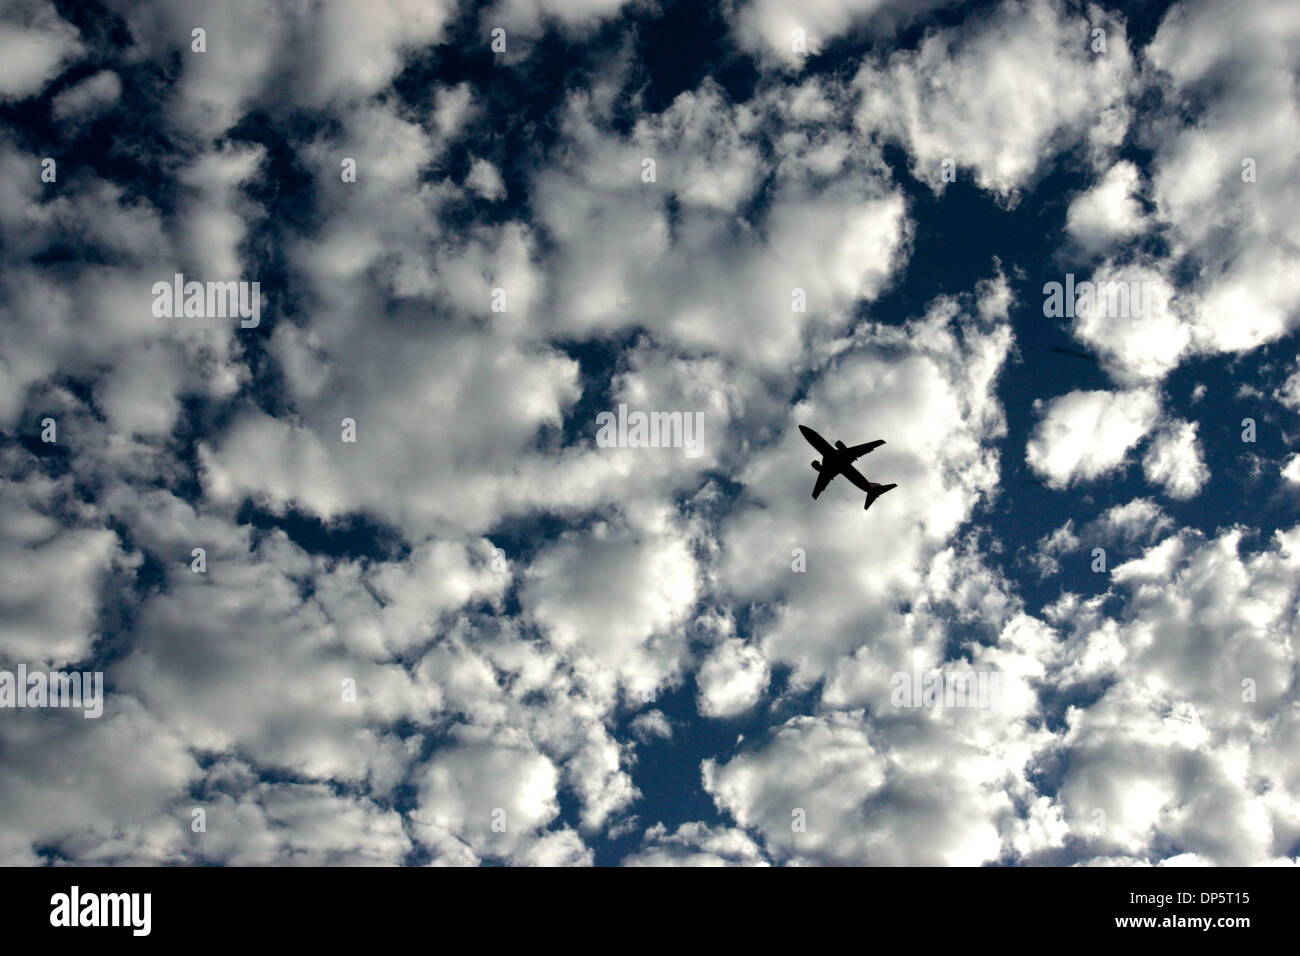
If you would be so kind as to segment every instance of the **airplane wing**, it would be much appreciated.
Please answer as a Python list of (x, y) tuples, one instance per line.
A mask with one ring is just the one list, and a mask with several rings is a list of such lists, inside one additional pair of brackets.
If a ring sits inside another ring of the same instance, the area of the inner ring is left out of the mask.
[(823, 456), (832, 456), (836, 454), (836, 450), (815, 431), (807, 426), (800, 425), (799, 429), (809, 443)]
[(884, 439), (848, 447), (846, 453), (850, 461), (855, 461), (860, 457), (872, 451), (881, 445), (886, 444)]
[(824, 491), (834, 476), (828, 469), (819, 471), (813, 491), (811, 496), (815, 499)]
[(869, 493), (871, 486), (870, 482), (855, 468), (851, 465), (846, 464), (841, 469), (841, 473), (852, 483), (861, 490)]

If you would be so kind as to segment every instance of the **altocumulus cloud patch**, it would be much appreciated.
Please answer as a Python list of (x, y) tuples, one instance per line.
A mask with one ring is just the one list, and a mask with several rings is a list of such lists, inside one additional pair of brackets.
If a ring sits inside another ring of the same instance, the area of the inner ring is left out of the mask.
[[(0, 716), (0, 861), (7, 863), (621, 866), (1294, 864), (1300, 844), (1300, 710), (1296, 707), (1299, 546), (1300, 109), (1293, 74), (1300, 10), (1279, 0), (1164, 2), (1137, 11), (1076, 2), (707, 4), (376, 2), (321, 5), (20, 0), (0, 12), (0, 654)], [(843, 477), (815, 500), (802, 424), (850, 446), (886, 439), (857, 465), (896, 488), (866, 511)], [(51, 692), (59, 675), (93, 675), (95, 718)]]

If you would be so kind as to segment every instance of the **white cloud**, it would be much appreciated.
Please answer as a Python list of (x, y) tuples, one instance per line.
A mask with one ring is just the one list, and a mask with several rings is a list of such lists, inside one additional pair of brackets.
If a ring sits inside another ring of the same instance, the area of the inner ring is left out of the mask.
[(657, 709), (653, 709), (637, 716), (632, 723), (633, 732), (644, 742), (654, 738), (671, 739), (673, 732), (671, 723), (663, 712)]
[[(798, 354), (806, 331), (842, 328), (854, 303), (879, 296), (906, 254), (909, 233), (901, 195), (891, 186), (875, 149), (834, 150), (834, 141), (800, 136), (782, 145), (779, 165), (771, 170), (764, 159), (765, 115), (782, 122), (801, 106), (785, 97), (768, 96), (755, 104), (732, 106), (717, 86), (708, 80), (697, 91), (680, 94), (664, 114), (641, 119), (626, 138), (605, 130), (607, 107), (595, 97), (571, 96), (564, 117), (567, 146), (562, 165), (540, 170), (534, 185), (534, 209), (558, 248), (553, 282), (559, 308), (535, 316), (551, 334), (570, 336), (613, 332), (635, 325), (692, 352), (723, 353), (735, 364), (783, 368)], [(761, 185), (767, 192), (754, 222), (735, 220), (739, 210)], [(641, 181), (644, 159), (655, 160), (655, 183)], [(806, 313), (794, 310), (796, 289), (804, 290)], [(671, 223), (666, 202), (671, 196), (680, 204)]]
[[(821, 53), (828, 43), (855, 29), (863, 29), (874, 35), (885, 35), (935, 7), (945, 5), (946, 0), (811, 0), (795, 5), (773, 0), (746, 0), (737, 4), (733, 16), (733, 29), (740, 47), (764, 59), (795, 67), (809, 54)], [(796, 30), (802, 31), (802, 45), (796, 45)]]
[(489, 45), (492, 30), (499, 27), (506, 30), (507, 54), (520, 55), (511, 45), (511, 36), (517, 32), (531, 39), (541, 34), (548, 25), (556, 25), (573, 34), (579, 35), (593, 30), (603, 22), (614, 17), (628, 0), (497, 0), (484, 9), (479, 17), (484, 45)]
[[(1203, 3), (1176, 7), (1163, 21), (1146, 51), (1144, 72), (1149, 90), (1158, 91), (1165, 109), (1144, 126), (1143, 142), (1154, 150), (1150, 178), (1157, 219), (1168, 225), (1170, 245), (1169, 271), (1184, 259), (1197, 264), (1190, 326), (1198, 352), (1244, 351), (1274, 340), (1295, 328), (1300, 311), (1300, 283), (1296, 249), (1300, 246), (1300, 162), (1292, 145), (1300, 135), (1300, 97), (1293, 81), (1293, 51), (1300, 34), (1300, 17), (1294, 5), (1266, 0), (1249, 0), (1238, 4)], [(1254, 163), (1254, 182), (1244, 181), (1247, 160)]]
[(1196, 496), (1210, 477), (1197, 438), (1197, 424), (1185, 421), (1170, 421), (1160, 428), (1143, 459), (1143, 468), (1148, 481), (1162, 486), (1170, 497), (1183, 500)]
[[(1111, 595), (1080, 602), (1065, 601), (1050, 613), (1067, 632), (1067, 663), (1055, 679), (1063, 689), (1080, 682), (1110, 682), (1100, 701), (1068, 710), (1069, 729), (1062, 743), (1066, 769), (1059, 797), (1067, 821), (1092, 854), (1154, 860), (1159, 845), (1175, 845), (1218, 865), (1260, 864), (1287, 855), (1300, 833), (1300, 821), (1293, 810), (1296, 791), (1294, 759), (1284, 750), (1300, 731), (1287, 689), (1293, 680), (1291, 603), (1296, 596), (1296, 564), (1300, 557), (1300, 528), (1278, 533), (1268, 547), (1249, 556), (1241, 552), (1241, 533), (1233, 530), (1209, 541), (1186, 530), (1112, 571), (1112, 593), (1124, 602), (1117, 617), (1101, 613), (1101, 606)], [(1090, 826), (1097, 808), (1104, 814), (1104, 830)]]
[(1273, 395), (1274, 399), (1280, 402), (1286, 407), (1294, 411), (1300, 412), (1300, 362), (1298, 362), (1296, 371), (1289, 376), (1280, 389), (1276, 390)]
[(1099, 352), (1106, 370), (1117, 383), (1131, 387), (1158, 381), (1175, 368), (1194, 347), (1193, 329), (1187, 323), (1188, 305), (1157, 267), (1140, 261), (1119, 265), (1108, 259), (1099, 264), (1089, 277), (1094, 293), (1075, 314), (1071, 330), (1078, 339)]
[(742, 830), (710, 826), (700, 823), (686, 823), (671, 833), (661, 824), (656, 824), (647, 830), (644, 837), (645, 846), (625, 859), (624, 866), (768, 866), (760, 846)]
[(732, 639), (715, 648), (699, 669), (697, 680), (699, 687), (699, 706), (702, 714), (712, 717), (729, 717), (737, 715), (753, 707), (766, 687), (770, 676), (769, 669), (761, 653), (738, 639)]
[(1093, 480), (1123, 467), (1128, 460), (1128, 453), (1156, 424), (1159, 410), (1156, 395), (1144, 390), (1125, 391), (1075, 391), (1043, 403), (1039, 400), (1034, 403), (1041, 416), (1029, 440), (1025, 459), (1034, 472), (1047, 478), (1051, 487), (1064, 488), (1076, 482)]
[(59, 120), (85, 120), (99, 114), (116, 103), (121, 93), (121, 82), (116, 73), (104, 69), (53, 97), (52, 113)]
[[(1244, 865), (1281, 861), (1300, 835), (1292, 746), (1300, 729), (1286, 692), (1292, 678), (1290, 647), (1300, 527), (1277, 535), (1269, 547), (1245, 556), (1237, 531), (1209, 541), (1189, 531), (1173, 535), (1113, 571), (1110, 593), (1083, 601), (1068, 595), (1047, 611), (1053, 628), (1022, 614), (1009, 619), (982, 664), (999, 663), (1005, 678), (1001, 715), (994, 717), (968, 710), (892, 711), (885, 707), (794, 717), (757, 740), (742, 742), (735, 757), (704, 762), (705, 785), (719, 806), (749, 833), (761, 833), (767, 853), (778, 863), (951, 865), (1000, 861), (1109, 864), (1138, 863)], [(1040, 711), (1039, 687), (1070, 696), (1097, 685), (1106, 688), (1099, 701), (1067, 707), (1063, 733), (1033, 730), (1016, 718)], [(1060, 767), (1060, 781), (1040, 792), (1022, 776), (1030, 767)]]
[(77, 29), (60, 17), (53, 3), (43, 0), (14, 0), (5, 5), (0, 23), (0, 99), (22, 99), (36, 94), (72, 60), (84, 52)]
[(1295, 484), (1300, 484), (1300, 455), (1292, 455), (1286, 462), (1281, 470), (1282, 476), (1288, 481)]
[(499, 173), (493, 165), (484, 159), (476, 159), (472, 164), (471, 169), (466, 179), (466, 185), (482, 197), (491, 200), (503, 199), (506, 195), (506, 190)]
[[(321, 106), (338, 101), (353, 103), (379, 92), (393, 79), (408, 54), (439, 42), (454, 7), (440, 0), (380, 0), (362, 5), (343, 3), (320, 8), (287, 6), (268, 2), (214, 4), (198, 0), (136, 3), (114, 0), (113, 5), (128, 25), (139, 54), (157, 57), (177, 56), (182, 71), (177, 83), (172, 120), (201, 136), (218, 137), (252, 107), (275, 109), (285, 102)], [(193, 50), (192, 30), (205, 29), (206, 53)]]
[(414, 814), (417, 838), (431, 844), (440, 834), (453, 834), (477, 856), (505, 857), (526, 850), (537, 840), (538, 831), (555, 818), (559, 811), (556, 789), (559, 774), (553, 764), (524, 741), (508, 735), (497, 741), (483, 728), (463, 727), (456, 731), (453, 745), (435, 754), (422, 774), (418, 807)]
[(1000, 848), (996, 817), (1010, 814), (1010, 804), (1004, 793), (984, 787), (997, 764), (956, 740), (945, 742), (923, 731), (924, 741), (897, 754), (888, 753), (888, 744), (875, 745), (860, 711), (790, 719), (761, 749), (736, 756), (725, 762), (705, 761), (704, 784), (719, 806), (732, 815), (741, 826), (762, 830), (768, 852), (780, 862), (875, 865), (974, 865), (998, 858)]
[(85, 659), (96, 640), (101, 585), (112, 573), (131, 573), (132, 563), (122, 551), (116, 534), (104, 527), (93, 508), (86, 508), (71, 522), (60, 520), (61, 502), (71, 492), (71, 481), (33, 478), (23, 482), (0, 481), (0, 631), (0, 658), (26, 662), (31, 668), (47, 662), (55, 667)]
[(1086, 543), (1097, 543), (1109, 546), (1130, 549), (1139, 544), (1150, 544), (1159, 539), (1174, 527), (1174, 521), (1149, 499), (1139, 498), (1122, 505), (1112, 507), (1080, 531), (1080, 538)]
[(324, 784), (261, 784), (249, 767), (217, 767), (209, 772), (209, 779), (227, 791), (204, 803), (206, 829), (197, 835), (191, 831), (192, 812), (187, 810), (178, 817), (188, 836), (179, 842), (184, 848), (201, 848), (204, 858), (232, 866), (393, 866), (401, 864), (413, 846), (403, 829), (402, 816), (392, 809), (382, 809), (367, 799), (336, 795)]
[(1061, 569), (1059, 558), (1078, 549), (1082, 543), (1079, 537), (1075, 534), (1073, 519), (1069, 519), (1066, 523), (1038, 541), (1036, 551), (1030, 558), (1040, 577), (1045, 578), (1059, 573)]
[[(1174, 521), (1149, 499), (1138, 498), (1121, 505), (1114, 506), (1076, 531), (1073, 518), (1038, 541), (1037, 553), (1032, 558), (1044, 578), (1061, 570), (1058, 558), (1099, 547), (1129, 555), (1136, 549), (1161, 539), (1174, 528)], [(1086, 561), (1092, 561), (1090, 552)]]
[(687, 539), (674, 534), (671, 527), (657, 526), (638, 533), (598, 524), (587, 534), (566, 536), (535, 559), (526, 572), (520, 594), (521, 604), (559, 650), (579, 657), (585, 668), (599, 668), (604, 680), (622, 682), (632, 694), (652, 690), (676, 672), (685, 651), (679, 629), (695, 603), (697, 570)]
[(66, 857), (103, 865), (145, 861), (170, 862), (182, 857), (194, 802), (185, 799), (188, 786), (201, 773), (183, 738), (132, 699), (108, 694), (102, 718), (86, 720), (77, 712), (6, 711), (0, 726), (0, 739), (5, 751), (6, 774), (0, 775), (0, 796), (6, 811), (0, 818), (0, 859), (7, 865), (35, 866), (41, 862), (33, 847), (56, 846)]
[(863, 97), (854, 122), (866, 133), (900, 142), (907, 149), (912, 173), (938, 192), (944, 188), (942, 161), (951, 157), (959, 170), (972, 170), (977, 184), (1011, 206), (1048, 157), (1074, 142), (1084, 142), (1101, 156), (1120, 144), (1129, 119), (1124, 94), (1133, 68), (1122, 23), (1110, 22), (1105, 55), (1092, 54), (1084, 40), (1091, 22), (1065, 14), (1052, 0), (1006, 0), (988, 15), (975, 14), (961, 27), (928, 32), (917, 50), (895, 52), (882, 62), (868, 60), (854, 80)]
[(1147, 225), (1140, 205), (1136, 198), (1140, 188), (1138, 168), (1132, 163), (1125, 161), (1114, 164), (1095, 185), (1075, 198), (1067, 212), (1066, 230), (1088, 252), (1104, 251), (1116, 242), (1141, 232)]

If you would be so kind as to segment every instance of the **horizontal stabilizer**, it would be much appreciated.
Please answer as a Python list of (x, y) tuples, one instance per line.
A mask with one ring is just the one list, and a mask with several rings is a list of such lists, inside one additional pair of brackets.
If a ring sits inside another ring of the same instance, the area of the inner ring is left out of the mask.
[(869, 509), (876, 499), (888, 491), (897, 487), (897, 483), (889, 484), (872, 484), (864, 505), (864, 510)]

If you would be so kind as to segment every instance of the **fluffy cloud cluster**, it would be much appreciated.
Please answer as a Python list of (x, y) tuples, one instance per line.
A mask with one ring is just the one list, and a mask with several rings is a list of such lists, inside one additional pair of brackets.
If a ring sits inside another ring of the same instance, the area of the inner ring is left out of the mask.
[(893, 52), (885, 62), (865, 64), (854, 80), (862, 95), (855, 123), (874, 134), (900, 142), (907, 148), (912, 174), (938, 191), (944, 188), (944, 161), (950, 160), (953, 171), (970, 170), (976, 183), (1010, 204), (1045, 166), (1043, 162), (1063, 147), (1078, 143), (1103, 156), (1122, 142), (1129, 116), (1124, 94), (1133, 68), (1122, 23), (1105, 22), (1109, 29), (1105, 53), (1093, 53), (1086, 42), (1091, 22), (1043, 0), (1008, 1), (959, 28), (929, 32), (916, 50)]
[[(12, 863), (592, 865), (611, 840), (635, 833), (626, 865), (1282, 862), (1300, 837), (1295, 609), (1300, 532), (1181, 528), (1167, 512), (1206, 498), (1208, 434), (1168, 395), (1167, 379), (1190, 354), (1245, 352), (1283, 337), (1295, 324), (1296, 104), (1288, 57), (1300, 20), (1276, 4), (1178, 4), (1142, 49), (1114, 14), (1042, 0), (1006, 0), (896, 47), (897, 30), (940, 4), (745, 1), (727, 8), (727, 35), (758, 70), (751, 96), (706, 76), (654, 108), (635, 45), (582, 46), (614, 18), (651, 15), (619, 1), (341, 4), (112, 3), (126, 46), (102, 50), (43, 0), (6, 6), (0, 51), (0, 99), (39, 105), (66, 147), (48, 181), (28, 131), (0, 130), (0, 663), (103, 670), (109, 690), (104, 714), (0, 712), (0, 859)], [(916, 177), (944, 202), (944, 159), (1010, 216), (1057, 165), (1083, 159), (1080, 187), (1061, 199), (1060, 265), (1147, 287), (1151, 311), (1130, 322), (1086, 308), (1060, 327), (1096, 351), (1106, 382), (1017, 395), (1004, 387), (1021, 357), (1021, 269), (990, 248), (970, 288), (915, 294)], [(1042, 526), (1017, 554), (1046, 581), (1098, 546), (1114, 551), (1102, 594), (1059, 593), (1035, 610), (1004, 559), (1006, 472), (1023, 459), (1054, 494), (1132, 473), (1143, 496)], [(178, 273), (197, 280), (261, 282), (262, 324), (154, 314), (151, 286)], [(621, 405), (700, 416), (700, 449), (599, 446), (592, 419)], [(897, 488), (864, 516), (862, 492), (840, 477), (814, 502), (803, 423), (847, 444), (886, 438), (858, 467)], [(505, 28), (504, 87), (424, 78), (442, 43), (480, 43)], [(583, 54), (543, 109), (519, 122), (501, 103), (536, 81), (542, 36)], [(745, 733), (668, 784), (644, 772), (651, 755), (744, 724)], [(99, 166), (76, 153), (92, 129), (132, 110), (156, 118), (156, 142), (134, 132)], [(975, 707), (899, 702), (898, 690), (928, 674), (990, 690)], [(665, 789), (703, 788), (717, 811), (706, 820), (655, 819)], [(1294, 365), (1256, 394), (1283, 414), (1300, 408)], [(866, 43), (847, 70), (814, 71), (817, 54)], [(1292, 447), (1279, 457), (1277, 482), (1300, 483)], [(1140, 140), (1151, 162), (1119, 157)]]
[[(1300, 286), (1297, 282), (1297, 157), (1289, 145), (1300, 132), (1300, 99), (1293, 84), (1290, 53), (1300, 33), (1300, 14), (1291, 6), (1259, 0), (1236, 5), (1201, 2), (1175, 4), (1142, 54), (1140, 75), (1133, 78), (1130, 98), (1159, 102), (1133, 137), (1154, 155), (1140, 183), (1127, 163), (1114, 166), (1071, 206), (1070, 230), (1082, 244), (1095, 250), (1146, 230), (1156, 230), (1166, 251), (1149, 265), (1160, 277), (1133, 275), (1156, 283), (1157, 327), (1147, 335), (1123, 335), (1117, 342), (1112, 331), (1081, 321), (1075, 325), (1078, 337), (1110, 352), (1123, 371), (1150, 375), (1154, 362), (1163, 375), (1187, 353), (1245, 352), (1294, 332), (1300, 313)], [(1148, 217), (1134, 201), (1141, 192), (1153, 209)]]

